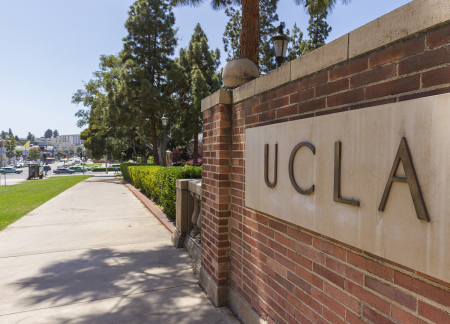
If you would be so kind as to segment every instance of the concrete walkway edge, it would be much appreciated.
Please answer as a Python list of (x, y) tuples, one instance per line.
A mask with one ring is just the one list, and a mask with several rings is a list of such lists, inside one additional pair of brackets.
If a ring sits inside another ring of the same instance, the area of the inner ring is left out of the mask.
[(138, 189), (128, 182), (122, 179), (123, 184), (139, 199), (142, 203), (165, 227), (171, 234), (175, 231), (176, 227), (172, 219), (168, 216), (154, 203)]

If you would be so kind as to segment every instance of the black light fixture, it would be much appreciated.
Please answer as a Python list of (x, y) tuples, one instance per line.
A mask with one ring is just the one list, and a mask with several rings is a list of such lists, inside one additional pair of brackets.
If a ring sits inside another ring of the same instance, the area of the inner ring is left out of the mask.
[(273, 43), (276, 59), (276, 61), (279, 68), (284, 61), (285, 61), (286, 57), (287, 50), (287, 46), (291, 38), (283, 33), (284, 26), (285, 25), (281, 24), (278, 28), (278, 34), (270, 38)]

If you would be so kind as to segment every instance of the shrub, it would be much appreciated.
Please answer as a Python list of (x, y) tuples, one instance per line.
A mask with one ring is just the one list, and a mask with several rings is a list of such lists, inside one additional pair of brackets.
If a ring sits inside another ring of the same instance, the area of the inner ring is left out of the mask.
[(187, 166), (183, 167), (168, 167), (160, 169), (155, 173), (157, 190), (156, 188), (157, 197), (163, 207), (164, 212), (171, 217), (175, 218), (176, 212), (176, 180), (178, 179), (201, 178), (202, 171), (202, 167), (190, 167)]
[(138, 188), (147, 193), (147, 195), (158, 201), (162, 206), (165, 213), (170, 217), (175, 218), (176, 210), (176, 179), (201, 178), (202, 171), (202, 167), (191, 167), (187, 166), (183, 167), (166, 167), (158, 166), (140, 165), (129, 163), (123, 163), (120, 168), (124, 179), (128, 181)]

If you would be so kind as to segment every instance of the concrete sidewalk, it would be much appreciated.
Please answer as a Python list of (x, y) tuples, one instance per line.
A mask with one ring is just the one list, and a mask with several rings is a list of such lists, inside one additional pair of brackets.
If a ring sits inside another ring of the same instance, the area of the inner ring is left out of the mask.
[(178, 323), (239, 323), (227, 308), (215, 308), (201, 289), (192, 271), (192, 261), (184, 250), (175, 248), (171, 245), (169, 233), (121, 182), (117, 181), (111, 175), (93, 177), (67, 190), (1, 231), (0, 238), (0, 323)]

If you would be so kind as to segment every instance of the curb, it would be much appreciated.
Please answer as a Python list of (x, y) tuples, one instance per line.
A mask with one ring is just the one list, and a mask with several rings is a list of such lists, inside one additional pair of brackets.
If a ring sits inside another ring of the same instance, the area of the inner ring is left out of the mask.
[(126, 188), (127, 187), (143, 204), (161, 223), (170, 233), (174, 232), (176, 228), (173, 222), (164, 212), (139, 190), (125, 180), (120, 179)]

